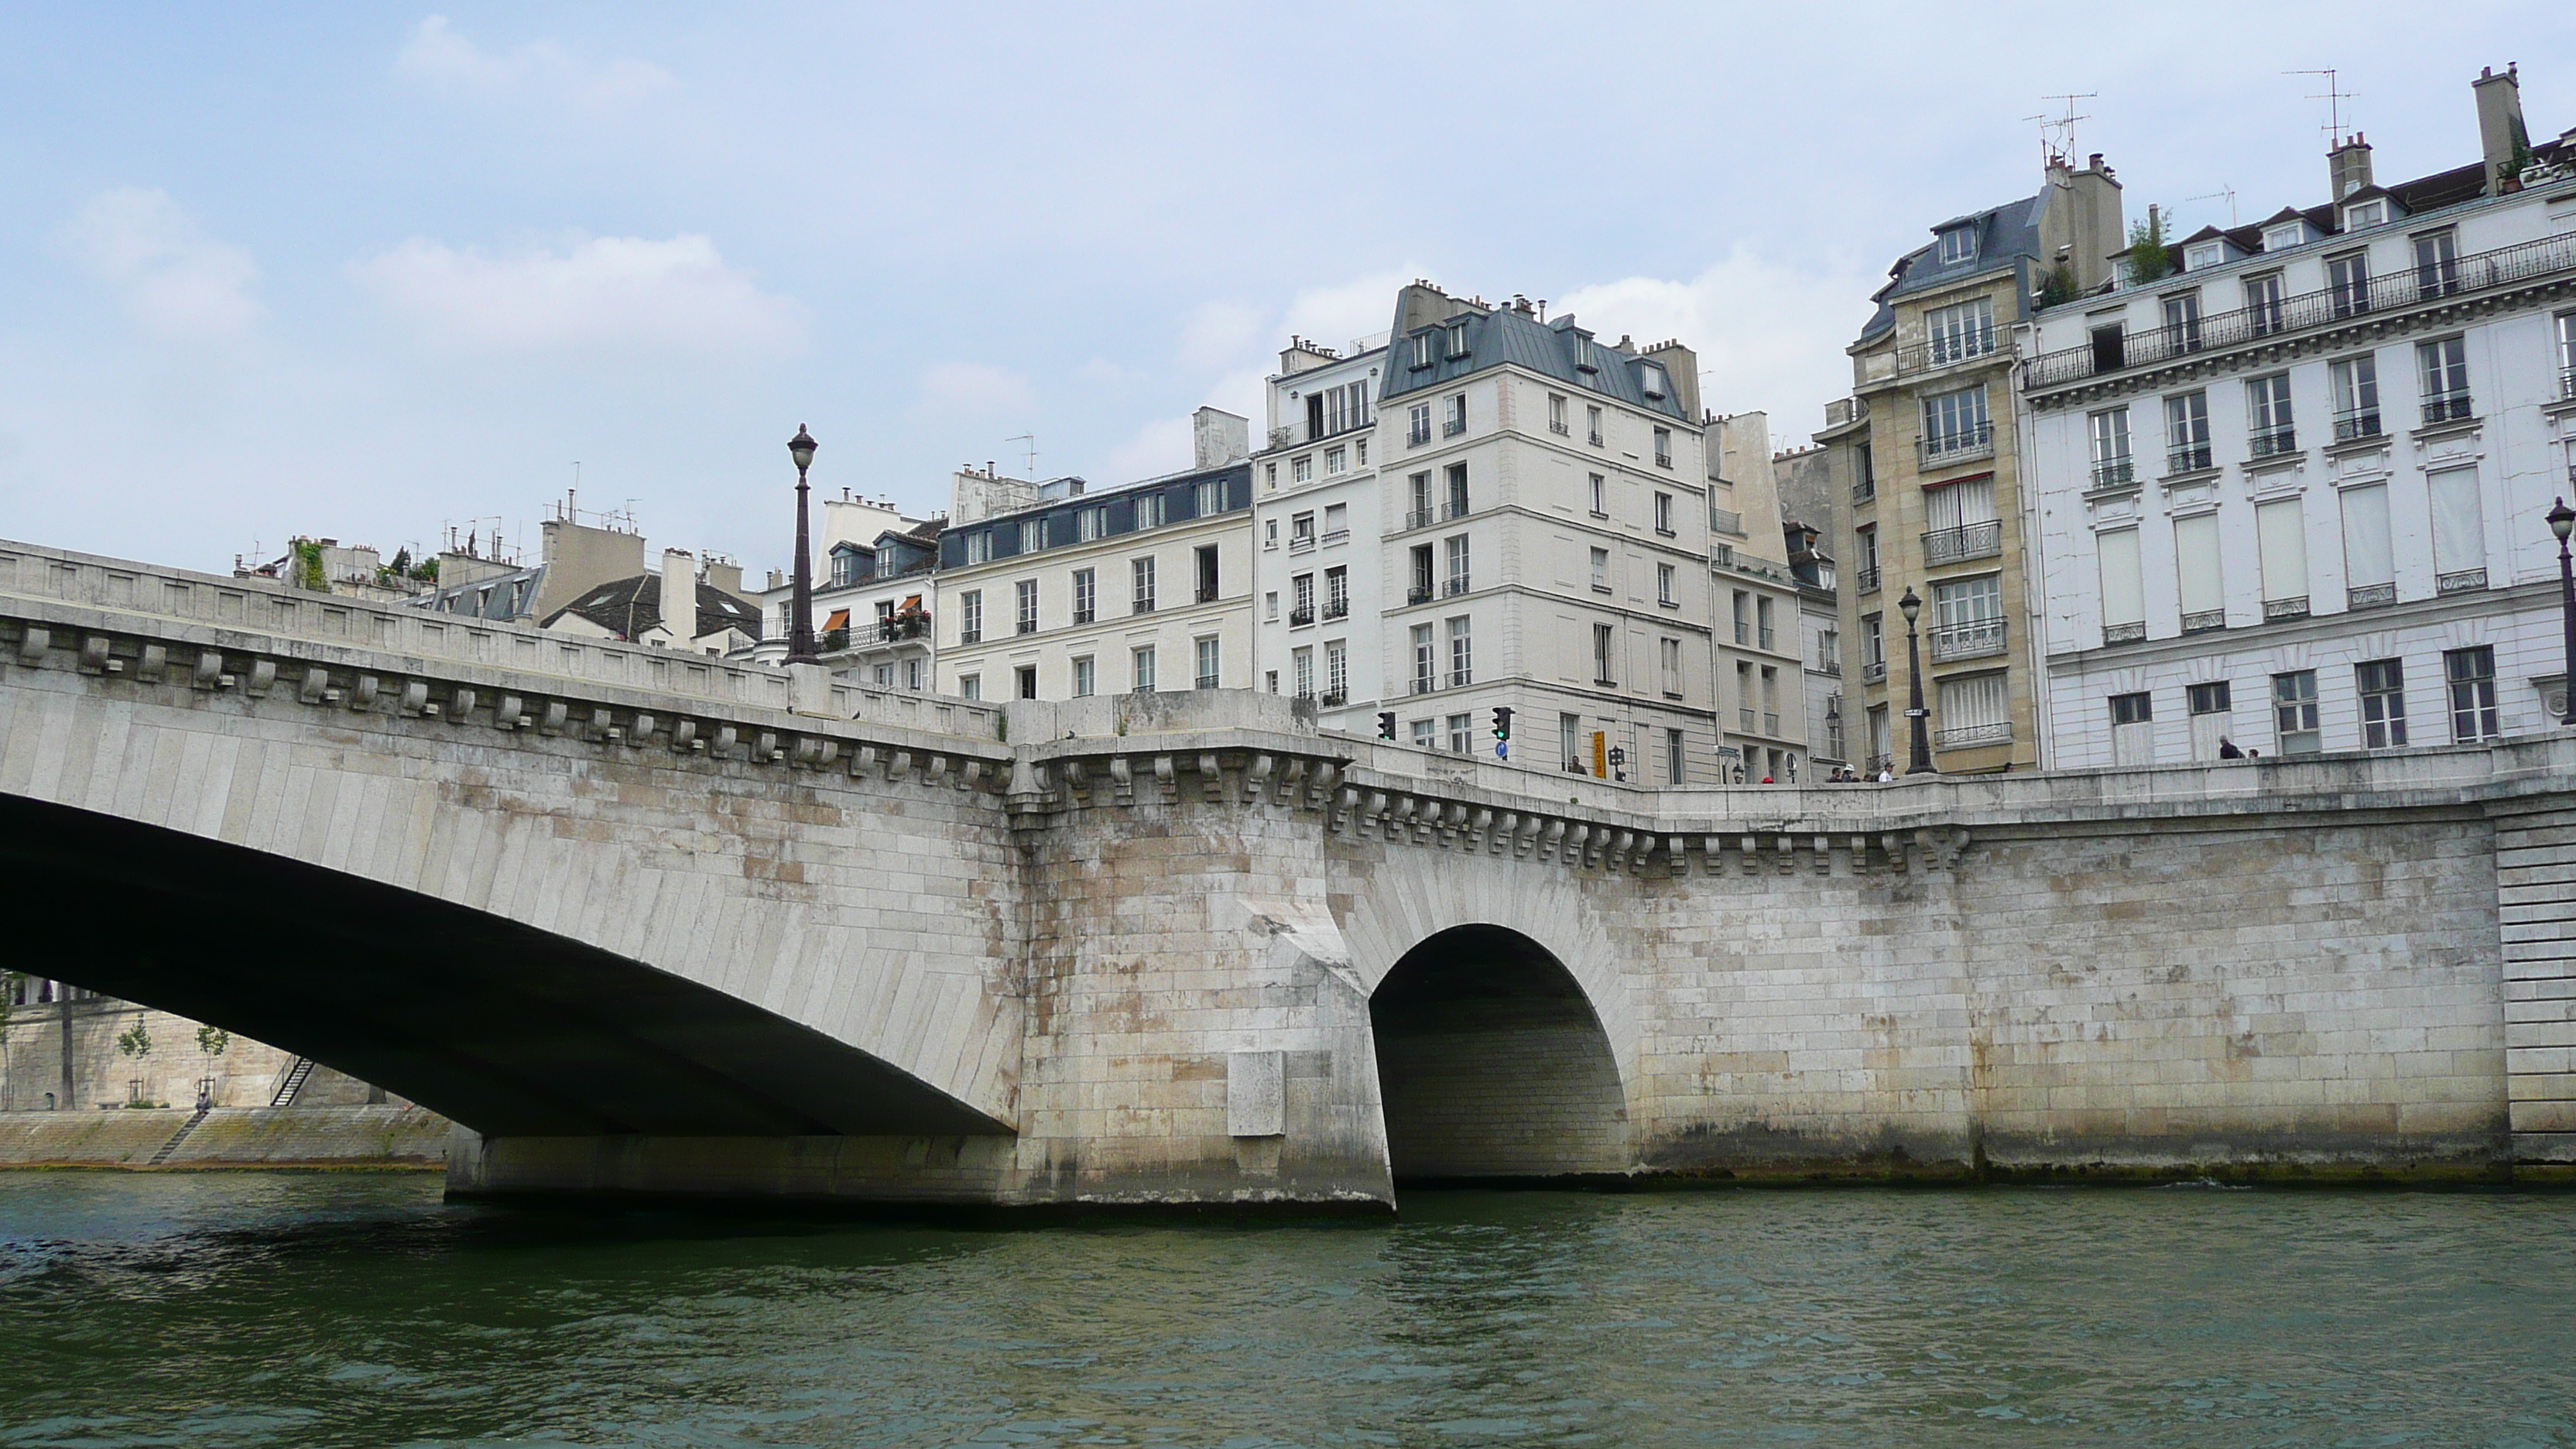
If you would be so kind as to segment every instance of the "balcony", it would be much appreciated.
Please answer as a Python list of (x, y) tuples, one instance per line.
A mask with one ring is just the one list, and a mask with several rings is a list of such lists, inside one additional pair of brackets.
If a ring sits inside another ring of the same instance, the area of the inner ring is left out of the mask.
[(2135, 483), (2135, 473), (2132, 459), (2126, 455), (2097, 463), (2092, 467), (2092, 489), (2099, 490), (2130, 487)]
[(2000, 555), (2000, 520), (1990, 520), (1927, 533), (1921, 536), (1927, 565), (1937, 566)]
[(1552, 420), (1547, 425), (1550, 432), (1560, 436), (1571, 436), (1570, 424), (1562, 420)]
[(2226, 617), (2224, 609), (2184, 613), (2180, 620), (2180, 632), (2185, 635), (2223, 630), (2226, 626)]
[(1464, 573), (1447, 577), (1443, 582), (1443, 597), (1455, 597), (1470, 592), (1470, 577)]
[(1453, 689), (1469, 687), (1472, 683), (1472, 669), (1455, 669), (1449, 672), (1447, 680), (1448, 687)]
[(1421, 695), (1436, 692), (1438, 686), (1436, 676), (1428, 674), (1418, 674), (1411, 682), (1410, 694)]
[(1940, 729), (1933, 732), (1936, 747), (1944, 749), (1960, 749), (2009, 744), (2013, 738), (2009, 721), (1986, 724), (1969, 725)]
[(1311, 607), (1300, 607), (1291, 609), (1288, 615), (1288, 622), (1292, 628), (1310, 626), (1315, 623), (1315, 613)]
[(1076, 625), (1083, 625), (1095, 622), (1096, 612), (1093, 608), (1087, 606), (1076, 608), (1073, 612), (1072, 622)]
[(1408, 428), (1407, 447), (1417, 447), (1425, 445), (1432, 439), (1427, 423), (1418, 423)]
[(2267, 431), (2250, 434), (2248, 442), (2250, 459), (2256, 461), (2288, 455), (2298, 451), (2294, 427), (2282, 427)]
[(1933, 662), (1944, 663), (2004, 654), (2006, 646), (2006, 620), (1995, 618), (1937, 626), (1925, 632)]
[(1428, 584), (1416, 584), (1408, 588), (1406, 602), (1408, 606), (1424, 604), (1430, 602), (1434, 596), (1434, 592)]
[(1851, 500), (1855, 505), (1873, 502), (1876, 497), (1874, 479), (1865, 479), (1853, 484), (1851, 491)]
[(1427, 509), (1407, 510), (1404, 527), (1407, 531), (1428, 527), (1439, 521), (1434, 511)]
[(1445, 502), (1442, 514), (1443, 521), (1458, 519), (1467, 516), (1471, 510), (1468, 500), (1463, 497), (1452, 497)]
[(1319, 705), (1324, 708), (1340, 708), (1347, 704), (1347, 694), (1345, 690), (1336, 689), (1327, 691), (1317, 698)]
[(2441, 574), (2437, 579), (2437, 594), (2445, 595), (2485, 590), (2488, 586), (2487, 570), (2480, 568)]
[(2168, 451), (2168, 473), (2177, 475), (2209, 470), (2214, 466), (2210, 444), (2204, 440), (2196, 443), (2181, 444), (2170, 447)]
[(2447, 301), (2455, 297), (2514, 286), (2576, 267), (2576, 236), (2564, 234), (2461, 258), (2441, 268), (2437, 286), (2427, 289), (2414, 267), (2360, 284), (2320, 290), (2168, 327), (2129, 334), (2113, 355), (2101, 355), (2090, 341), (2029, 359), (2024, 365), (2025, 388), (2049, 388), (2121, 370), (2159, 364), (2200, 351), (2225, 349), (2285, 333), (2329, 325), (2380, 310)]
[(1673, 455), (1668, 451), (1657, 451), (1654, 457), (1655, 466), (1671, 470), (1674, 466)]
[(1444, 437), (1455, 437), (1464, 434), (1467, 429), (1467, 424), (1463, 419), (1454, 418), (1444, 420), (1442, 431)]
[(1322, 619), (1329, 621), (1345, 618), (1349, 612), (1349, 605), (1347, 599), (1338, 599), (1327, 602), (1322, 611)]
[(1998, 351), (1998, 329), (1988, 325), (1935, 336), (1926, 342), (1898, 348), (1895, 363), (1898, 375), (1928, 371), (1991, 356)]
[(1992, 424), (1989, 420), (1949, 433), (1918, 436), (1918, 458), (1920, 467), (1931, 468), (1991, 457), (1994, 453)]
[(2559, 397), (2563, 400), (2576, 400), (2576, 365), (2569, 365), (2561, 368), (2558, 375), (2559, 389)]
[(1036, 618), (1023, 618), (1016, 621), (1015, 633), (1024, 635), (1037, 632), (1039, 626)]
[(1856, 570), (1853, 576), (1855, 592), (1859, 594), (1877, 593), (1881, 586), (1881, 570), (1876, 565)]
[(2347, 608), (2354, 610), (2390, 606), (2398, 602), (2394, 582), (2347, 588)]
[(959, 635), (959, 641), (960, 645), (979, 643), (982, 637), (982, 632), (979, 627), (962, 628)]
[(2310, 599), (2304, 596), (2279, 599), (2268, 599), (2263, 602), (2264, 619), (2266, 623), (2286, 621), (2309, 617), (2311, 612)]
[(1814, 666), (1819, 672), (1831, 677), (1840, 678), (1843, 672), (1841, 663), (1839, 659), (1828, 658), (1819, 662)]
[(2104, 624), (2102, 632), (2104, 646), (2111, 646), (2144, 641), (2147, 636), (2144, 621), (2114, 624)]
[(1739, 647), (1751, 647), (1751, 625), (1746, 621), (1739, 619), (1734, 622), (1734, 643)]
[(1292, 535), (1288, 543), (1288, 550), (1292, 555), (1313, 552), (1317, 546), (1317, 539), (1312, 533)]
[(1861, 679), (1864, 684), (1883, 683), (1887, 676), (1887, 664), (1885, 660), (1864, 661), (1861, 672)]
[(1347, 528), (1328, 530), (1320, 536), (1323, 546), (1334, 546), (1348, 541), (1350, 534)]
[(1711, 507), (1710, 512), (1710, 525), (1713, 531), (1737, 537), (1745, 537), (1741, 512)]
[(2334, 422), (2335, 441), (2339, 443), (2360, 441), (2383, 436), (2382, 419), (2377, 411), (2351, 413), (2337, 413)]
[(1193, 597), (1196, 604), (1205, 604), (1217, 602), (1222, 598), (1220, 589), (1215, 584), (1200, 584), (1194, 590)]
[(1588, 442), (1591, 447), (1604, 447), (1604, 437), (1598, 430), (1588, 433)]
[(1759, 630), (1759, 646), (1762, 650), (1776, 652), (1777, 648), (1775, 629), (1768, 627), (1764, 627)]
[(2422, 404), (2423, 425), (2429, 427), (2470, 420), (2473, 416), (2472, 399), (2465, 390), (2434, 395), (2425, 399)]
[(1134, 602), (1131, 609), (1131, 614), (1138, 615), (1149, 614), (1156, 611), (1156, 601), (1149, 597), (1139, 599)]

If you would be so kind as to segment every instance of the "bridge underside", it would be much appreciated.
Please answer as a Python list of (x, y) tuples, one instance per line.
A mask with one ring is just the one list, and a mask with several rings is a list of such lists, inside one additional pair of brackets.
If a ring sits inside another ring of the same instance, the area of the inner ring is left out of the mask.
[(0, 965), (181, 1013), (307, 1056), (414, 1100), (488, 1136), (968, 1136), (1006, 1134), (1009, 1127), (863, 1052), (724, 993), (558, 936), (429, 897), (195, 836), (14, 796), (0, 796), (0, 854), (17, 908)]

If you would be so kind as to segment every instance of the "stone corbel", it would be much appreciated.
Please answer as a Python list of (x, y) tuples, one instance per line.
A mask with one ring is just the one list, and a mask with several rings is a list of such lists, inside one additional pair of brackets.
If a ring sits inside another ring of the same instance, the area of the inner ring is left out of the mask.
[(1927, 853), (1927, 862), (1932, 869), (1946, 872), (1953, 870), (1969, 843), (1969, 833), (1962, 827), (1953, 826), (1936, 829), (1926, 828), (1916, 831), (1916, 843)]
[(1756, 835), (1748, 833), (1738, 836), (1741, 872), (1750, 876), (1759, 870), (1758, 849), (1759, 840)]
[(1539, 860), (1546, 861), (1554, 859), (1567, 832), (1567, 823), (1561, 820), (1548, 820), (1545, 825), (1537, 842), (1537, 852)]
[(699, 738), (699, 721), (684, 718), (674, 721), (670, 734), (670, 746), (674, 752), (686, 752), (703, 751), (706, 742)]
[(298, 689), (299, 702), (309, 705), (322, 703), (329, 690), (329, 677), (327, 669), (320, 667), (308, 667), (303, 673)]
[(958, 780), (959, 787), (970, 792), (978, 791), (987, 770), (986, 762), (979, 760), (966, 760), (962, 764)]
[(1287, 760), (1279, 775), (1272, 803), (1293, 806), (1301, 804), (1305, 793), (1305, 779), (1309, 772), (1309, 762), (1301, 757)]
[(803, 736), (795, 739), (793, 747), (793, 763), (800, 768), (818, 768), (826, 762), (823, 756), (823, 747), (826, 742), (810, 736)]
[(1199, 754), (1196, 758), (1196, 771), (1200, 778), (1204, 799), (1210, 802), (1217, 802), (1222, 799), (1223, 785), (1223, 776), (1217, 755), (1211, 752)]
[(1794, 870), (1796, 843), (1795, 838), (1785, 833), (1776, 837), (1775, 848), (1778, 856), (1777, 869), (1779, 874), (1789, 874)]
[(1831, 866), (1831, 838), (1823, 833), (1812, 836), (1812, 847), (1814, 855), (1814, 869), (1817, 874), (1829, 874)]
[(1362, 830), (1376, 829), (1384, 823), (1384, 817), (1388, 804), (1388, 798), (1384, 792), (1372, 790), (1366, 792), (1356, 811), (1357, 823)]
[(1588, 863), (1593, 829), (1590, 825), (1577, 824), (1570, 827), (1558, 853), (1560, 862), (1572, 866)]
[(462, 724), (468, 721), (478, 702), (478, 693), (470, 688), (458, 687), (452, 691), (448, 704), (447, 717), (451, 723)]
[(852, 752), (848, 774), (854, 778), (862, 777), (878, 766), (882, 758), (882, 751), (875, 745), (861, 744)]
[(1636, 837), (1633, 832), (1621, 828), (1613, 833), (1610, 847), (1605, 856), (1605, 867), (1613, 871), (1624, 871), (1627, 867), (1630, 848)]
[(1514, 858), (1525, 858), (1531, 853), (1545, 824), (1541, 817), (1523, 816), (1517, 822), (1514, 830), (1511, 848)]
[(626, 742), (635, 747), (649, 743), (659, 727), (660, 723), (656, 716), (648, 712), (639, 712), (633, 717)]
[(1152, 772), (1158, 786), (1159, 798), (1162, 803), (1174, 803), (1177, 798), (1177, 787), (1174, 756), (1158, 755), (1152, 758)]
[(17, 659), (23, 667), (42, 667), (51, 642), (49, 629), (29, 624), (23, 630), (18, 644)]
[(1132, 804), (1134, 800), (1134, 783), (1132, 762), (1124, 756), (1112, 756), (1109, 761), (1109, 770), (1112, 781), (1114, 798), (1121, 804)]
[(168, 652), (165, 646), (147, 643), (142, 646), (135, 672), (137, 679), (156, 682), (165, 678), (168, 664)]
[(358, 676), (346, 702), (352, 711), (373, 711), (380, 694), (381, 681), (378, 675), (362, 673)]
[(749, 757), (756, 763), (773, 763), (784, 757), (777, 732), (763, 730), (755, 734), (753, 747)]
[(1329, 808), (1341, 779), (1340, 765), (1329, 761), (1318, 764), (1310, 776), (1305, 801), (1321, 808)]
[(888, 754), (885, 765), (885, 778), (891, 783), (908, 777), (912, 768), (912, 754), (908, 751), (896, 750)]
[(1855, 874), (1867, 873), (1868, 864), (1869, 840), (1865, 834), (1853, 834), (1848, 838), (1847, 845), (1852, 869)]
[(1910, 865), (1901, 837), (1893, 833), (1881, 835), (1881, 845), (1892, 870), (1899, 873), (1908, 873)]
[(1005, 807), (1015, 825), (1035, 825), (1040, 823), (1049, 801), (1046, 783), (1041, 770), (1025, 757), (1015, 757), (1005, 789)]
[(1274, 756), (1264, 753), (1255, 753), (1245, 769), (1242, 784), (1243, 799), (1247, 803), (1263, 803), (1268, 795), (1273, 775), (1278, 763)]
[(541, 734), (556, 736), (563, 733), (569, 716), (569, 704), (560, 700), (552, 700), (545, 703), (538, 728)]
[(214, 690), (221, 687), (224, 679), (223, 658), (220, 652), (215, 650), (200, 650), (193, 668), (192, 687), (201, 690)]
[(1467, 849), (1472, 852), (1481, 851), (1494, 822), (1494, 812), (1488, 808), (1480, 807), (1472, 811), (1466, 823), (1464, 834)]
[(948, 756), (935, 754), (928, 757), (924, 771), (924, 783), (936, 787), (946, 783), (952, 763)]
[(404, 683), (398, 706), (398, 712), (401, 717), (412, 718), (420, 717), (428, 707), (429, 683), (421, 680), (409, 680)]
[(1059, 762), (1069, 799), (1087, 799), (1090, 792), (1090, 784), (1084, 763), (1080, 760), (1069, 758)]
[(712, 757), (720, 758), (733, 748), (739, 738), (738, 728), (730, 724), (718, 725), (712, 739), (708, 743), (708, 751)]
[(91, 633), (82, 638), (77, 667), (80, 673), (103, 674), (111, 672), (110, 648), (111, 642), (107, 634)]
[(1713, 876), (1723, 874), (1722, 838), (1713, 834), (1701, 837), (1704, 873)]

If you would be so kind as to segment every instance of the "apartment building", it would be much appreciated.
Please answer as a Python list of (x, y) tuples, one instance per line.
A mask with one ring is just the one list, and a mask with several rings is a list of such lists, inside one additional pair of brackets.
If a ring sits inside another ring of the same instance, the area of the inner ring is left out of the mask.
[[(1353, 594), (1353, 620), (1375, 614), (1374, 638), (1353, 628), (1351, 649), (1372, 648), (1382, 691), (1379, 707), (1404, 743), (1653, 785), (1710, 784), (1721, 780), (1709, 542), (1711, 475), (1705, 458), (1695, 355), (1677, 341), (1644, 348), (1603, 342), (1567, 315), (1544, 321), (1527, 301), (1487, 304), (1417, 282), (1400, 290), (1378, 390), (1375, 442), (1378, 600)], [(1496, 709), (1513, 711), (1510, 741), (1493, 738)]]
[(1905, 765), (1909, 677), (1902, 598), (1919, 599), (1920, 654), (1934, 768), (1979, 773), (2039, 763), (2037, 648), (2031, 627), (2022, 467), (2012, 371), (2016, 329), (2029, 318), (2036, 292), (2079, 294), (2106, 282), (2121, 226), (2120, 184), (2098, 155), (2082, 170), (2051, 156), (2040, 192), (1933, 226), (1931, 243), (1897, 260), (1871, 319), (1848, 350), (1854, 361), (1855, 397), (1815, 441), (1855, 461), (1849, 521), (1838, 551), (1853, 579), (1841, 606), (1843, 647), (1855, 664), (1872, 763)]
[(1195, 417), (1193, 470), (1101, 491), (1070, 478), (1037, 485), (985, 475), (963, 474), (940, 544), (940, 615), (935, 624), (938, 690), (967, 698), (1065, 699), (1121, 691), (1252, 687), (1252, 476), (1248, 419), (1208, 408)]
[(2328, 153), (2328, 201), (2182, 239), (2169, 259), (2037, 315), (2021, 377), (2046, 600), (2049, 762), (2071, 768), (2216, 758), (2223, 745), (2282, 755), (2480, 740), (2555, 727), (2565, 686), (2556, 544), (2544, 520), (2555, 496), (2576, 492), (2576, 131), (2534, 148), (2521, 120), (2518, 74), (2509, 70), (2473, 82), (2482, 156), (2458, 168), (2386, 186), (2373, 180), (2369, 145), (2355, 134)]
[(1709, 490), (1711, 602), (1718, 615), (1712, 637), (1721, 777), (1724, 783), (1797, 783), (1810, 745), (1806, 676), (1802, 655), (1801, 590), (1786, 558), (1777, 483), (1765, 413), (1749, 413), (1704, 418)]
[(1379, 628), (1385, 597), (1381, 584), (1379, 457), (1376, 398), (1388, 349), (1382, 336), (1336, 350), (1293, 337), (1268, 385), (1266, 445), (1254, 460), (1254, 592), (1259, 602), (1253, 625), (1258, 687), (1316, 701), (1322, 727), (1355, 734), (1371, 733), (1385, 675)]

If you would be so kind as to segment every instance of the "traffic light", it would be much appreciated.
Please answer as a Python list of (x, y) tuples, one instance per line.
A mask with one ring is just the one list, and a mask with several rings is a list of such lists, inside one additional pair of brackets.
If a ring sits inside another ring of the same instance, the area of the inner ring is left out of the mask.
[(1377, 714), (1378, 728), (1378, 737), (1382, 740), (1393, 742), (1397, 737), (1397, 719), (1395, 713), (1383, 711)]
[(1508, 743), (1512, 736), (1512, 722), (1514, 710), (1510, 707), (1495, 707), (1492, 711), (1492, 727), (1491, 732), (1495, 741)]

